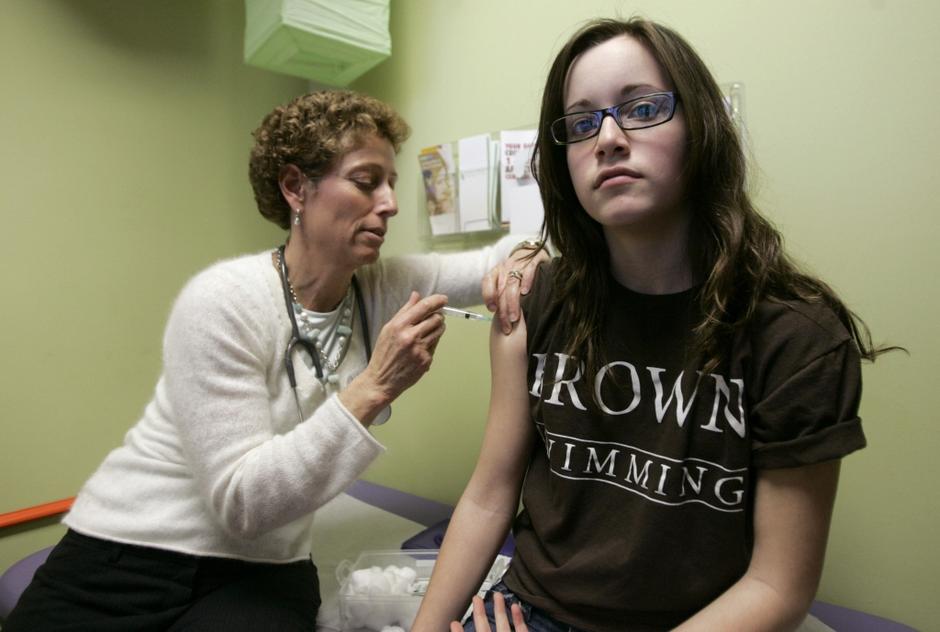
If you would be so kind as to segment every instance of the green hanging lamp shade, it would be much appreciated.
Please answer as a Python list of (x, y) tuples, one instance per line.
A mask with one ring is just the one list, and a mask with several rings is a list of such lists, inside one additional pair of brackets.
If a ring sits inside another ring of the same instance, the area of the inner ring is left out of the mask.
[(244, 58), (247, 64), (335, 86), (345, 86), (391, 55), (391, 40), (388, 28), (389, 16), (389, 0), (246, 0), (246, 20)]

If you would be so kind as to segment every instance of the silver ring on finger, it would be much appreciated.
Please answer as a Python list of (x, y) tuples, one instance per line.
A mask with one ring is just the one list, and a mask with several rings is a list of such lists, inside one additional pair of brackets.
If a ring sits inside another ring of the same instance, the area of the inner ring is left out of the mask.
[(508, 278), (515, 279), (521, 283), (523, 279), (522, 273), (518, 270), (512, 269), (507, 274)]

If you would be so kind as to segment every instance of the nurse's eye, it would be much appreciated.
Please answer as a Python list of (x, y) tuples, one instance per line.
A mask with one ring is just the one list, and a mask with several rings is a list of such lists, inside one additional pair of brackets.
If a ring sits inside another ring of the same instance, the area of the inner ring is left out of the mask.
[(372, 192), (378, 185), (378, 180), (374, 178), (362, 177), (354, 177), (350, 179), (355, 186), (364, 192)]

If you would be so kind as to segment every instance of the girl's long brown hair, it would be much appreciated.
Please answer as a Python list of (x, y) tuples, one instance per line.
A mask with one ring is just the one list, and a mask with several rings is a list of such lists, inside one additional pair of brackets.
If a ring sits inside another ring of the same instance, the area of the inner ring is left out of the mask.
[(688, 129), (687, 163), (685, 167), (686, 197), (693, 211), (692, 238), (695, 265), (702, 281), (699, 297), (702, 318), (695, 328), (691, 354), (707, 372), (715, 369), (725, 357), (732, 335), (749, 322), (761, 300), (797, 300), (826, 303), (850, 332), (863, 358), (870, 360), (889, 348), (874, 348), (866, 324), (850, 311), (827, 284), (801, 271), (783, 251), (780, 233), (754, 208), (746, 189), (746, 160), (741, 141), (714, 78), (694, 49), (675, 31), (643, 18), (626, 20), (601, 19), (590, 22), (572, 36), (557, 55), (547, 77), (542, 101), (536, 149), (531, 165), (540, 186), (545, 215), (543, 230), (562, 256), (557, 260), (555, 298), (562, 306), (567, 331), (566, 352), (578, 355), (586, 364), (585, 378), (592, 379), (602, 363), (601, 328), (608, 303), (609, 261), (607, 246), (600, 224), (590, 217), (578, 201), (568, 169), (565, 147), (554, 144), (549, 129), (551, 122), (564, 114), (564, 85), (570, 66), (581, 53), (615, 37), (629, 35), (645, 45), (669, 75), (680, 98)]

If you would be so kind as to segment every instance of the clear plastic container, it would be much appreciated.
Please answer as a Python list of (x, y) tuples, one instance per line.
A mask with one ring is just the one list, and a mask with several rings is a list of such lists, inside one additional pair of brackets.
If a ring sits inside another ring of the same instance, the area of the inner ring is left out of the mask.
[[(340, 586), (339, 600), (341, 621), (345, 632), (380, 632), (384, 626), (396, 626), (410, 630), (427, 587), (438, 554), (438, 550), (386, 550), (382, 551), (363, 551), (355, 562), (344, 560), (337, 568), (337, 576)], [(377, 567), (383, 570), (390, 566), (400, 569), (407, 568), (413, 569), (415, 578), (409, 585), (406, 594), (385, 594), (379, 587), (369, 587), (371, 594), (361, 594), (362, 586), (353, 586), (353, 572)]]

